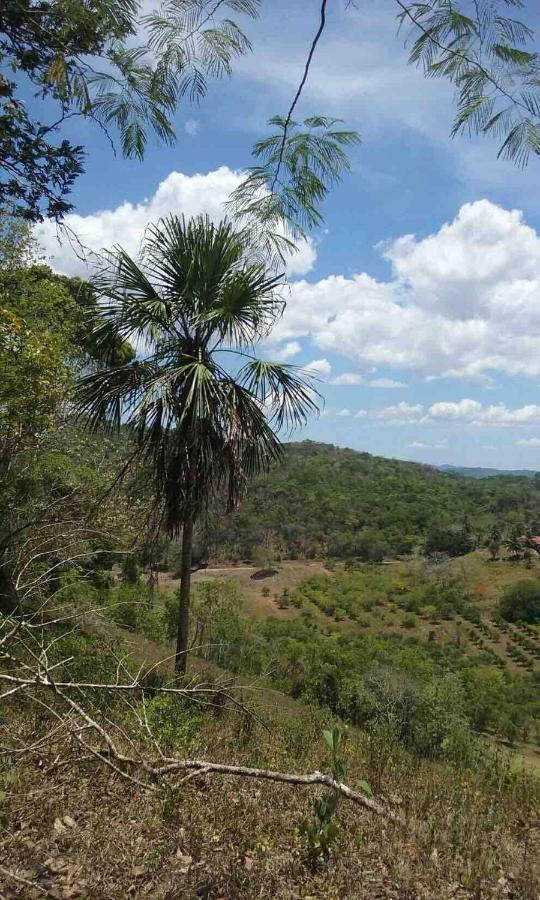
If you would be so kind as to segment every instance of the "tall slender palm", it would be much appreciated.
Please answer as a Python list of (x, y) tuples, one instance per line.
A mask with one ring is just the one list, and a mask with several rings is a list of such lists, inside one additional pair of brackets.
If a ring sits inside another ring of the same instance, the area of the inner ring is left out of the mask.
[(104, 353), (115, 338), (128, 339), (142, 348), (136, 360), (96, 371), (80, 380), (76, 405), (93, 427), (119, 428), (122, 422), (133, 429), (138, 455), (150, 465), (154, 480), (154, 496), (163, 508), (163, 525), (170, 536), (182, 534), (181, 580), (175, 668), (184, 673), (188, 646), (190, 588), (194, 524), (207, 498), (217, 493), (226, 493), (229, 509), (235, 506), (248, 477), (267, 468), (281, 454), (278, 434), (304, 423), (308, 414), (316, 410), (316, 394), (308, 376), (295, 367), (254, 358), (253, 346), (266, 336), (285, 306), (278, 291), (283, 282), (260, 262), (249, 261), (245, 238), (226, 220), (215, 226), (206, 216), (187, 220), (172, 216), (147, 229), (139, 258), (135, 261), (121, 247), (114, 250), (95, 284), (100, 296), (100, 320), (94, 337)]

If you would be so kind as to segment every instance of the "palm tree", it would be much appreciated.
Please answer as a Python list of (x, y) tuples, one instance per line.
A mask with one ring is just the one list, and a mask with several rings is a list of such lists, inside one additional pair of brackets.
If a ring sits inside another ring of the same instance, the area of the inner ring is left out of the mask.
[(501, 531), (498, 525), (496, 523), (491, 527), (488, 542), (488, 547), (490, 551), (490, 557), (491, 561), (495, 561), (497, 559), (501, 544), (502, 536)]
[(284, 281), (259, 261), (250, 261), (244, 233), (238, 233), (227, 220), (214, 226), (206, 216), (187, 220), (172, 215), (147, 230), (139, 257), (135, 261), (119, 246), (108, 256), (108, 264), (94, 283), (100, 297), (100, 320), (94, 337), (105, 354), (115, 338), (128, 339), (141, 349), (136, 359), (123, 365), (112, 365), (87, 375), (79, 383), (76, 405), (91, 427), (120, 428), (122, 423), (130, 428), (136, 441), (135, 456), (144, 461), (152, 471), (154, 496), (161, 509), (163, 527), (170, 537), (182, 534), (181, 575), (175, 669), (185, 673), (188, 642), (193, 529), (207, 499), (226, 494), (228, 510), (235, 507), (247, 478), (266, 469), (281, 455), (279, 433), (305, 423), (308, 414), (317, 410), (317, 394), (308, 375), (295, 367), (254, 358), (253, 346), (266, 337), (285, 306), (278, 292)]

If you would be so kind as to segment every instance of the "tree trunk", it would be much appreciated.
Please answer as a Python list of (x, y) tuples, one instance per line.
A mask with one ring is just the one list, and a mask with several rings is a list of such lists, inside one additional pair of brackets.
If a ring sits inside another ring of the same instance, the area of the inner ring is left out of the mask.
[(193, 516), (190, 514), (184, 524), (182, 534), (181, 581), (178, 614), (178, 625), (175, 661), (175, 672), (179, 675), (185, 674), (187, 665), (187, 656), (189, 636), (189, 613), (191, 580), (193, 529)]
[(19, 607), (19, 600), (12, 576), (12, 572), (8, 562), (6, 553), (0, 550), (0, 611), (5, 615), (10, 615), (16, 611)]

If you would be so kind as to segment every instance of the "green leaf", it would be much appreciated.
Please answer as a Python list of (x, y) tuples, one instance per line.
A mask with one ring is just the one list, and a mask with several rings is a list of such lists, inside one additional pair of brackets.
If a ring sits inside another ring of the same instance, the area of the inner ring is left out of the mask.
[(360, 780), (358, 784), (359, 788), (369, 797), (373, 796), (373, 792), (369, 784), (364, 780)]
[(323, 733), (323, 738), (326, 743), (331, 750), (334, 750), (334, 740), (333, 731), (325, 730)]

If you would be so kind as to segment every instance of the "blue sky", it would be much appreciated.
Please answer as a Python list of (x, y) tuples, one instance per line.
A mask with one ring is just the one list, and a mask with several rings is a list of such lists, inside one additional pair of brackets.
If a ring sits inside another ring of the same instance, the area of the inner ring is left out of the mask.
[[(362, 135), (362, 144), (352, 152), (352, 171), (333, 192), (325, 208), (325, 225), (293, 261), (287, 310), (266, 352), (317, 371), (325, 401), (323, 414), (298, 435), (386, 455), (433, 463), (540, 468), (540, 255), (539, 162), (533, 159), (524, 172), (496, 158), (497, 146), (490, 140), (450, 139), (453, 91), (443, 82), (425, 80), (420, 72), (406, 65), (403, 35), (397, 36), (393, 4), (387, 0), (365, 0), (359, 8), (334, 0), (299, 111), (302, 117), (315, 113), (341, 117)], [(113, 157), (109, 143), (91, 122), (75, 124), (70, 136), (89, 148), (86, 171), (73, 192), (76, 214), (69, 222), (95, 250), (119, 242), (134, 251), (146, 222), (169, 212), (220, 214), (221, 204), (239, 180), (253, 142), (266, 133), (266, 119), (286, 110), (299, 79), (307, 48), (318, 21), (318, 0), (263, 0), (261, 20), (248, 25), (254, 53), (240, 62), (231, 81), (211, 84), (208, 98), (198, 107), (183, 107), (175, 122), (180, 141), (173, 147), (151, 146), (143, 164)], [(80, 265), (66, 245), (58, 246), (52, 227), (45, 223), (37, 233), (56, 269), (80, 273)]]

